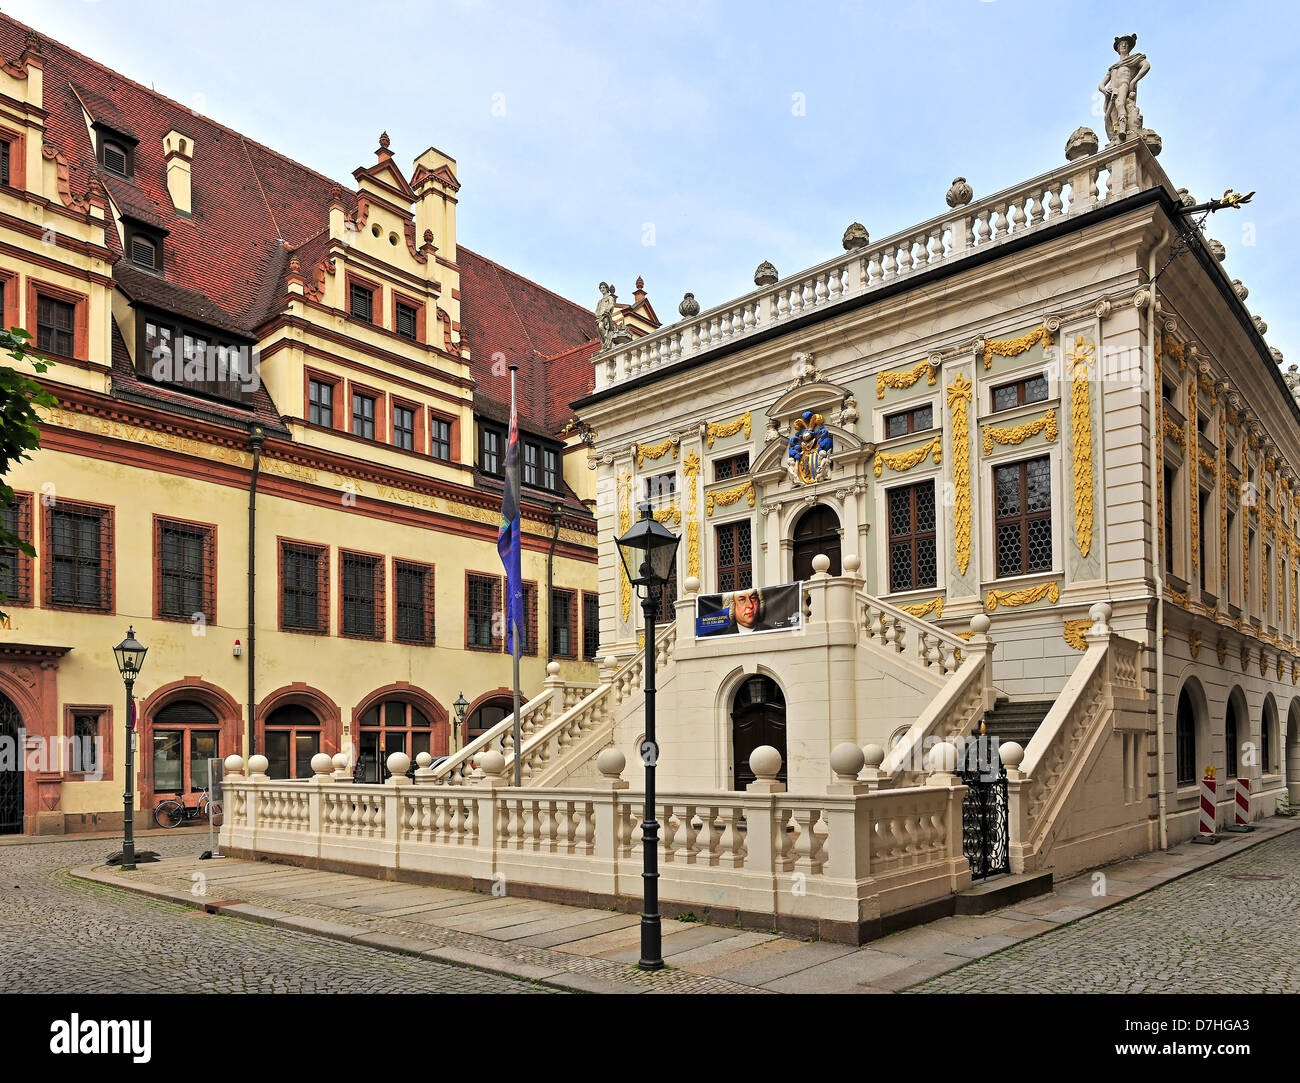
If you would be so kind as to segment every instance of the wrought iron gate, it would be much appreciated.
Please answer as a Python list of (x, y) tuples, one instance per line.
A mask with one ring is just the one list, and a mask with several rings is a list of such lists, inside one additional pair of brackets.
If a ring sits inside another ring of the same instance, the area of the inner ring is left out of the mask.
[(962, 807), (963, 850), (970, 866), (973, 881), (1009, 871), (1008, 847), (1009, 827), (1006, 773), (998, 754), (997, 741), (982, 736), (967, 745), (961, 766), (960, 777), (967, 788)]
[(24, 761), (26, 753), (21, 738), (21, 715), (7, 697), (0, 695), (0, 834), (15, 834), (23, 832), (24, 806)]

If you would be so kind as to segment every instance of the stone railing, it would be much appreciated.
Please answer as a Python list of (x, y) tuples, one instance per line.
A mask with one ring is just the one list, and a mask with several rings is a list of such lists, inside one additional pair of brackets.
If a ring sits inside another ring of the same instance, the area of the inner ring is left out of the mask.
[[(509, 787), (505, 758), (492, 750), (479, 757), (484, 776), (460, 787), (415, 786), (404, 774), (409, 762), (402, 753), (389, 758), (390, 779), (382, 785), (351, 785), (333, 779), (329, 755), (313, 758), (314, 779), (290, 785), (267, 780), (264, 756), (251, 757), (247, 777), (240, 756), (229, 757), (224, 785), (228, 812), (221, 830), (222, 852), (232, 856), (280, 859), (310, 867), (345, 868), (387, 878), (433, 881), (467, 887), (503, 882), (509, 894), (608, 906), (639, 898), (642, 884), (641, 824), (645, 798), (621, 778), (626, 758), (609, 748), (599, 757), (600, 786), (570, 789)], [(969, 869), (960, 846), (963, 788), (953, 775), (937, 771), (920, 787), (874, 792), (856, 778), (864, 762), (860, 748), (839, 745), (831, 757), (837, 780), (824, 795), (788, 794), (776, 779), (782, 761), (774, 749), (759, 749), (750, 760), (759, 779), (745, 792), (660, 794), (655, 812), (661, 825), (659, 894), (667, 912), (719, 913), (729, 920), (857, 943), (877, 931), (880, 916), (933, 902), (969, 885)]]
[(718, 347), (791, 322), (817, 309), (833, 310), (836, 305), (939, 265), (947, 264), (1149, 188), (1164, 186), (1174, 196), (1175, 189), (1140, 138), (1111, 147), (866, 246), (845, 252), (812, 268), (593, 357), (596, 392)]
[[(514, 714), (512, 713), (465, 745), (435, 767), (421, 767), (419, 776), (421, 781), (458, 785), (464, 784), (474, 771), (473, 764), (483, 753), (496, 748), (511, 750), (513, 745)], [(548, 679), (542, 692), (532, 699), (521, 705), (520, 712), (521, 740), (525, 743), (535, 730), (550, 719), (556, 690), (555, 682)], [(550, 671), (553, 665), (558, 672), (558, 663), (548, 663), (548, 675), (555, 676)]]
[(925, 770), (925, 756), (935, 744), (949, 739), (969, 736), (977, 727), (986, 712), (994, 707), (996, 692), (992, 679), (992, 657), (994, 644), (987, 634), (991, 623), (986, 615), (978, 614), (970, 621), (971, 639), (967, 642), (959, 640), (965, 652), (960, 665), (897, 744), (887, 754), (876, 744), (866, 748), (868, 767), (878, 768), (878, 779), (882, 785), (894, 785), (909, 781)]
[(925, 619), (914, 615), (883, 600), (859, 591), (857, 600), (862, 616), (861, 626), (864, 641), (886, 649), (900, 656), (901, 660), (930, 671), (932, 675), (940, 679), (957, 671), (967, 647), (965, 641)]
[(1091, 750), (1106, 736), (1118, 699), (1142, 704), (1140, 644), (1113, 634), (1108, 623), (1112, 607), (1105, 602), (1095, 604), (1088, 613), (1094, 624), (1085, 635), (1087, 651), (1025, 749), (1011, 742), (999, 750), (1007, 771), (1012, 871), (1031, 871), (1040, 866), (1052, 845), (1062, 811), (1089, 764)]

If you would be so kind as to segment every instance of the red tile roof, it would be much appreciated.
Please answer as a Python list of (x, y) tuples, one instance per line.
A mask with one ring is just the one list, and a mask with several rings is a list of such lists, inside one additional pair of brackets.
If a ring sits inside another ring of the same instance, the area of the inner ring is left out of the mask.
[[(69, 162), (72, 194), (84, 197), (91, 174), (99, 171), (84, 114), (136, 139), (133, 182), (106, 176), (104, 184), (120, 211), (168, 231), (163, 243), (166, 280), (158, 289), (177, 288), (174, 299), (200, 294), (222, 311), (211, 323), (253, 331), (274, 314), (287, 264), (286, 249), (311, 251), (327, 227), (331, 197), (340, 188), (347, 208), (355, 208), (356, 194), (336, 182), (56, 42), (41, 37), (47, 138)], [(539, 432), (554, 433), (569, 419), (568, 401), (592, 390), (590, 358), (574, 348), (596, 344), (594, 314), (486, 258), (460, 247), (462, 322), (471, 343), (473, 374), (479, 384), (476, 400), (486, 413), (502, 413), (509, 398), (509, 378), (494, 371), (494, 352), (520, 363), (520, 424)], [(163, 137), (174, 128), (193, 139), (192, 212), (188, 217), (176, 213), (167, 189)], [(29, 28), (0, 13), (0, 55), (16, 59), (25, 49)], [(150, 288), (119, 262), (121, 284), (128, 296)], [(121, 251), (114, 232), (110, 230), (110, 248)]]

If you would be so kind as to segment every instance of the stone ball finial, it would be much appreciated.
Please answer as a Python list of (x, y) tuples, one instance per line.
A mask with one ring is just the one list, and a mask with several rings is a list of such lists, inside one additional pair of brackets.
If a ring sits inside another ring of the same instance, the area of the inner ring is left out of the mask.
[(872, 742), (865, 745), (862, 750), (865, 766), (875, 769), (879, 768), (885, 757), (885, 749), (881, 744)]
[(618, 665), (618, 661), (615, 655), (609, 654), (603, 658), (602, 663), (603, 666), (608, 669), (615, 669)]
[(310, 765), (315, 776), (326, 776), (330, 774), (333, 769), (333, 759), (328, 753), (320, 752), (311, 757)]
[(699, 593), (701, 582), (696, 576), (688, 576), (684, 582), (685, 592), (692, 595)]
[(244, 769), (244, 761), (243, 757), (237, 754), (232, 754), (224, 759), (224, 767), (227, 774), (241, 774)]
[(1226, 258), (1226, 249), (1222, 242), (1212, 238), (1207, 238), (1205, 242), (1207, 248), (1218, 262), (1222, 263)]
[(1089, 618), (1093, 623), (1090, 631), (1099, 632), (1107, 632), (1109, 628), (1109, 621), (1113, 611), (1112, 607), (1108, 602), (1102, 601), (1093, 604), (1089, 609)]
[(958, 751), (954, 745), (946, 741), (942, 741), (935, 744), (927, 753), (925, 759), (926, 770), (930, 772), (954, 772), (958, 759)]
[(842, 566), (845, 572), (850, 575), (856, 575), (861, 567), (861, 559), (856, 553), (849, 553), (842, 556)]
[(1023, 760), (1024, 750), (1021, 745), (1013, 741), (999, 743), (999, 756), (1002, 763), (1006, 768), (1017, 769)]
[(560, 671), (560, 663), (553, 660), (547, 663), (546, 670), (548, 677), (554, 677), (558, 675)]
[(416, 763), (419, 769), (428, 769), (431, 765), (433, 761), (432, 755), (426, 751), (422, 751), (416, 755)]
[(478, 765), (487, 777), (498, 777), (504, 774), (506, 762), (503, 754), (495, 750), (489, 750), (478, 757)]
[(851, 742), (844, 742), (832, 749), (830, 756), (830, 766), (836, 776), (836, 781), (842, 783), (849, 783), (854, 782), (865, 764), (865, 759), (862, 748)]
[(973, 197), (973, 189), (963, 176), (955, 178), (945, 197), (948, 206), (954, 209), (968, 204)]
[(754, 749), (749, 758), (749, 765), (757, 779), (764, 781), (775, 781), (782, 765), (782, 758), (780, 753), (775, 747), (768, 745), (762, 745)]
[(409, 756), (402, 752), (394, 752), (388, 756), (386, 761), (387, 769), (390, 775), (396, 777), (403, 777), (409, 771), (411, 762)]
[(1093, 130), (1085, 126), (1081, 126), (1072, 133), (1067, 140), (1065, 154), (1067, 161), (1073, 161), (1096, 154), (1099, 148), (1098, 136)]
[(251, 774), (265, 774), (269, 766), (269, 762), (266, 756), (258, 754), (250, 757), (247, 762), (249, 770)]
[(991, 626), (991, 620), (987, 614), (981, 613), (975, 615), (970, 619), (969, 626), (970, 630), (977, 635), (987, 635), (988, 631)]
[(827, 574), (830, 566), (830, 559), (825, 553), (819, 553), (814, 556), (812, 560), (812, 565), (815, 575)]
[(692, 318), (698, 315), (700, 311), (700, 306), (693, 293), (686, 292), (679, 306), (679, 312), (683, 318)]
[(865, 247), (870, 243), (870, 234), (862, 223), (855, 221), (847, 227), (842, 237), (843, 248), (848, 251)]
[(338, 752), (332, 758), (332, 764), (336, 770), (345, 770), (349, 765), (349, 758), (346, 753)]
[(774, 284), (778, 281), (779, 276), (776, 268), (771, 262), (765, 260), (759, 264), (754, 273), (754, 281), (756, 286), (762, 287)]
[(620, 778), (626, 765), (626, 757), (618, 748), (610, 747), (601, 751), (597, 757), (596, 764), (601, 774), (607, 778), (614, 779)]

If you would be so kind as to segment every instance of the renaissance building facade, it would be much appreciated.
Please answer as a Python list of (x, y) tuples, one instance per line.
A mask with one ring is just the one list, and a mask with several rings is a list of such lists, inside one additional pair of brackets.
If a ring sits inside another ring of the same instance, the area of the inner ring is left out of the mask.
[(4, 831), (51, 832), (116, 828), (122, 817), (125, 699), (111, 649), (131, 626), (149, 651), (136, 692), (137, 801), (145, 819), (159, 797), (199, 791), (211, 756), (265, 754), (273, 778), (309, 776), (312, 755), (341, 753), (377, 782), (391, 753), (445, 755), (510, 713), (511, 669), (499, 618), (503, 576), (496, 548), (508, 425), (510, 365), (518, 366), (527, 628), (521, 672), (526, 697), (538, 691), (549, 666), (571, 681), (595, 680), (597, 628), (593, 488), (567, 403), (591, 388), (590, 356), (599, 345), (594, 315), (457, 242), (457, 162), (432, 147), (402, 169), (387, 137), (344, 186), (7, 18), (0, 18), (0, 290), (6, 327), (24, 328), (52, 367), (39, 378), (58, 401), (42, 415), (40, 450), (6, 479), (18, 493), (5, 524), (36, 547), (36, 557), (3, 553), (6, 618), (0, 631), (0, 713), (7, 750), (0, 810)]

